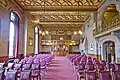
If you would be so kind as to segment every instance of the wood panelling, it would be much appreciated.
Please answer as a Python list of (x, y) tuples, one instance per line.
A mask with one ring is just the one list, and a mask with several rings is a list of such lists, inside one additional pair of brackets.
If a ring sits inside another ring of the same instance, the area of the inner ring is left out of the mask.
[(0, 62), (5, 62), (3, 61), (7, 62), (8, 60), (8, 56), (4, 56), (0, 57)]

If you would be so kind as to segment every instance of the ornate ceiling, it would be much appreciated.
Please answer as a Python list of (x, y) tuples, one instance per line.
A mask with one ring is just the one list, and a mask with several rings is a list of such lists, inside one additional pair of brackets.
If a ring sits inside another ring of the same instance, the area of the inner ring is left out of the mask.
[(10, 4), (10, 2), (6, 0), (0, 0), (0, 10), (4, 10), (7, 9), (7, 8)]
[(82, 24), (55, 24), (57, 25), (53, 24), (41, 24), (41, 26), (39, 26), (43, 29), (41, 30), (54, 31), (77, 31), (81, 29)]
[(38, 20), (40, 22), (73, 22), (82, 23), (83, 24), (86, 20), (88, 17), (89, 13), (85, 13), (79, 12), (80, 13), (76, 12), (31, 12), (31, 19), (34, 23), (35, 20)]
[(69, 31), (71, 32), (80, 30), (82, 26), (88, 18), (91, 12), (93, 12), (97, 11), (97, 10), (101, 5), (103, 1), (104, 0), (12, 0), (16, 3), (25, 11), (30, 12), (30, 21), (36, 24), (41, 24), (40, 28), (43, 30), (54, 31), (52, 32), (57, 31), (55, 32), (62, 31)]
[(78, 9), (78, 4), (79, 6), (79, 7), (81, 10), (85, 10), (83, 9), (88, 10), (96, 10), (100, 5), (103, 0), (14, 0), (25, 10), (43, 10), (45, 6), (46, 11), (47, 10), (67, 10), (65, 9), (69, 10), (73, 10)]

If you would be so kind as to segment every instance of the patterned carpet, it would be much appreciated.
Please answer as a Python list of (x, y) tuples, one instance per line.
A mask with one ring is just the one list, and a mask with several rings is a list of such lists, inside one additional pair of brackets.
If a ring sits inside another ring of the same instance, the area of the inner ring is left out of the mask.
[(76, 80), (76, 75), (74, 71), (73, 73), (73, 69), (69, 61), (68, 61), (66, 57), (57, 57), (59, 56), (55, 57), (50, 65), (48, 66), (46, 75), (43, 75), (45, 76), (41, 79), (44, 80)]

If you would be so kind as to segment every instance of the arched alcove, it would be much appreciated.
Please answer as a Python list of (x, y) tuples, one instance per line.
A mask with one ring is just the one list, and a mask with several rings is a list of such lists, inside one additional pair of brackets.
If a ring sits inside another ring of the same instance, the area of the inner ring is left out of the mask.
[(119, 14), (119, 13), (116, 8), (116, 5), (115, 4), (112, 4), (108, 5), (108, 6), (105, 11), (103, 15), (103, 22), (102, 20), (103, 24), (104, 24), (109, 21), (113, 19), (115, 16)]
[(115, 62), (115, 43), (116, 42), (112, 41), (108, 40), (110, 41), (105, 41), (103, 44), (103, 55), (106, 60), (108, 63)]
[[(101, 25), (108, 20), (112, 19), (115, 15), (119, 14), (117, 4), (114, 2), (110, 1), (106, 1), (101, 7), (98, 11), (97, 19), (98, 21), (98, 25)], [(110, 17), (108, 17), (109, 15)], [(112, 16), (110, 16), (110, 15), (111, 15)]]
[(120, 42), (118, 38), (114, 35), (107, 35), (109, 36), (105, 36), (99, 39), (100, 43), (100, 48), (101, 46), (100, 50), (101, 58), (102, 60), (106, 60), (106, 57), (104, 53), (104, 49), (103, 44), (107, 41), (111, 41), (115, 42), (115, 58), (116, 58), (115, 62), (118, 62), (119, 54), (119, 46)]

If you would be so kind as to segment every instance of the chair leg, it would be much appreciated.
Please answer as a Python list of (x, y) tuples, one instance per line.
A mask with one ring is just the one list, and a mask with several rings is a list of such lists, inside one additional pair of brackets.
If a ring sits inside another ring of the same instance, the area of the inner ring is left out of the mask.
[(79, 76), (77, 74), (77, 80), (79, 80)]
[(41, 80), (41, 75), (39, 73), (38, 79)]

